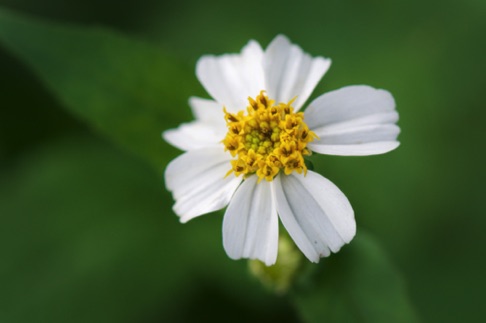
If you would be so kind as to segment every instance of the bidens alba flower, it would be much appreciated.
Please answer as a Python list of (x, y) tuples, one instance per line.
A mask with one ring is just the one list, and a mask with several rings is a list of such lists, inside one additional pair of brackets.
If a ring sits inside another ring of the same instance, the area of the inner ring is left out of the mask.
[(162, 133), (165, 140), (186, 152), (171, 162), (165, 172), (166, 185), (176, 201), (173, 209), (183, 223), (198, 216), (227, 207), (223, 222), (223, 243), (228, 256), (234, 259), (244, 258), (259, 259), (267, 265), (275, 264), (277, 258), (279, 218), (298, 247), (310, 261), (314, 262), (337, 251), (354, 237), (356, 229), (353, 209), (344, 194), (330, 181), (307, 168), (303, 158), (313, 152), (335, 155), (366, 155), (381, 154), (396, 148), (399, 144), (396, 140), (399, 133), (394, 99), (389, 92), (362, 85), (345, 87), (323, 95), (311, 102), (304, 113), (299, 111), (331, 64), (329, 59), (309, 56), (285, 37), (280, 35), (273, 40), (264, 52), (256, 41), (250, 41), (239, 54), (228, 54), (220, 56), (204, 56), (197, 62), (196, 76), (214, 100), (191, 98), (189, 103), (197, 120)]

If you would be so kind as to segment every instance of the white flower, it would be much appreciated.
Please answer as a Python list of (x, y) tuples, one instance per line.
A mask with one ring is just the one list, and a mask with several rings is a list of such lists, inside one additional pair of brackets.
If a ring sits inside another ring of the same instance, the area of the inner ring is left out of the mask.
[(320, 96), (307, 107), (305, 114), (298, 112), (329, 67), (331, 60), (320, 57), (313, 58), (280, 34), (270, 44), (264, 52), (256, 41), (250, 41), (242, 50), (241, 54), (228, 54), (220, 56), (204, 56), (197, 62), (196, 76), (214, 100), (191, 98), (189, 103), (197, 120), (164, 132), (164, 140), (186, 152), (171, 162), (165, 172), (166, 187), (171, 191), (176, 202), (173, 209), (183, 222), (228, 206), (223, 219), (223, 243), (228, 256), (234, 259), (245, 258), (258, 259), (269, 265), (276, 263), (278, 242), (278, 217), (299, 248), (310, 261), (314, 262), (337, 251), (354, 237), (356, 229), (353, 209), (344, 194), (329, 180), (306, 168), (303, 157), (313, 152), (335, 155), (366, 155), (381, 154), (396, 148), (399, 144), (396, 140), (400, 130), (396, 123), (398, 119), (394, 100), (389, 92), (362, 85), (345, 87)]

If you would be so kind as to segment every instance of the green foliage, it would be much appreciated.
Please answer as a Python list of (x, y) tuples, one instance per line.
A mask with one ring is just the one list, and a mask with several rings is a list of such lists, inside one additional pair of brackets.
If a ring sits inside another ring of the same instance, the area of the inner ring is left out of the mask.
[(193, 92), (196, 82), (192, 69), (180, 64), (174, 59), (169, 57), (160, 49), (140, 41), (133, 40), (101, 28), (84, 28), (60, 25), (18, 15), (1, 8), (0, 13), (0, 40), (2, 44), (31, 67), (39, 77), (66, 108), (109, 137), (139, 154), (160, 170), (168, 160), (162, 149), (161, 131), (172, 125), (171, 120), (176, 119), (174, 111), (182, 107), (186, 108), (188, 98)]
[(359, 231), (357, 236), (350, 245), (346, 246), (338, 254), (322, 260), (318, 268), (309, 268), (309, 273), (303, 277), (293, 292), (293, 299), (303, 319), (307, 322), (315, 323), (324, 322), (397, 322), (410, 323), (418, 321), (416, 314), (408, 298), (404, 282), (401, 276), (391, 264), (377, 242), (367, 232)]
[[(151, 169), (106, 144), (102, 144), (85, 137), (68, 137), (61, 142), (47, 146), (30, 154), (9, 173), (0, 173), (0, 213), (4, 218), (0, 227), (0, 253), (3, 259), (0, 265), (0, 322), (7, 322), (188, 322), (214, 320), (223, 320), (233, 312), (246, 309), (234, 322), (267, 321), (274, 317), (292, 316), (283, 300), (270, 298), (247, 274), (245, 263), (232, 261), (225, 256), (221, 243), (220, 233), (221, 217), (215, 216), (181, 227), (175, 215), (171, 213), (169, 203), (160, 203), (171, 198), (162, 192), (161, 185)], [(15, 185), (10, 185), (15, 178)]]

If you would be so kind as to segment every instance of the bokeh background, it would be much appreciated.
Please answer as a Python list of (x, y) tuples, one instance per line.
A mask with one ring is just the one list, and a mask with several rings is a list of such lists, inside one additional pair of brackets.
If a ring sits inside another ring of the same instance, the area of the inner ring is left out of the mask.
[[(192, 70), (201, 54), (236, 52), (251, 38), (266, 46), (275, 35), (282, 32), (312, 55), (331, 57), (333, 65), (312, 96), (352, 84), (366, 84), (389, 90), (394, 95), (400, 115), (401, 147), (388, 155), (368, 157), (341, 157), (323, 156), (316, 159), (317, 169), (344, 191), (354, 207), (359, 228), (373, 234), (403, 278), (409, 296), (423, 322), (483, 322), (486, 318), (484, 299), (486, 289), (485, 228), (485, 132), (486, 2), (479, 0), (410, 1), (358, 0), (336, 1), (190, 1), (0, 0), (0, 6), (58, 22), (87, 26), (100, 25), (158, 46)], [(273, 295), (247, 274), (246, 262), (228, 260), (221, 245), (221, 212), (181, 225), (171, 210), (172, 198), (164, 187), (162, 172), (164, 165), (154, 168), (70, 113), (29, 67), (0, 43), (0, 322), (138, 322), (267, 321), (296, 322), (300, 317), (286, 298)], [(159, 106), (171, 110), (172, 119), (161, 125), (160, 131), (191, 119), (188, 106)], [(160, 152), (172, 159), (180, 153), (160, 140)], [(193, 93), (204, 96), (203, 88), (196, 86)]]

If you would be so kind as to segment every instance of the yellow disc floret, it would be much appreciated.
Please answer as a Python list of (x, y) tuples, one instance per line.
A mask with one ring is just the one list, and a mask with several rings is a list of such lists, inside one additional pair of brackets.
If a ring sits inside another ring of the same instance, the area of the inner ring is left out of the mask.
[(304, 122), (304, 114), (300, 112), (295, 113), (291, 105), (293, 100), (287, 103), (280, 103), (275, 106), (275, 101), (269, 99), (262, 90), (256, 99), (248, 98), (249, 102), (246, 116), (243, 110), (235, 114), (231, 114), (224, 109), (228, 132), (223, 142), (226, 151), (230, 152), (235, 159), (231, 161), (231, 169), (228, 174), (233, 173), (237, 176), (255, 174), (259, 177), (260, 182), (263, 178), (271, 182), (281, 169), (287, 176), (294, 171), (306, 174), (307, 170), (303, 156), (312, 154), (305, 146), (317, 137)]

